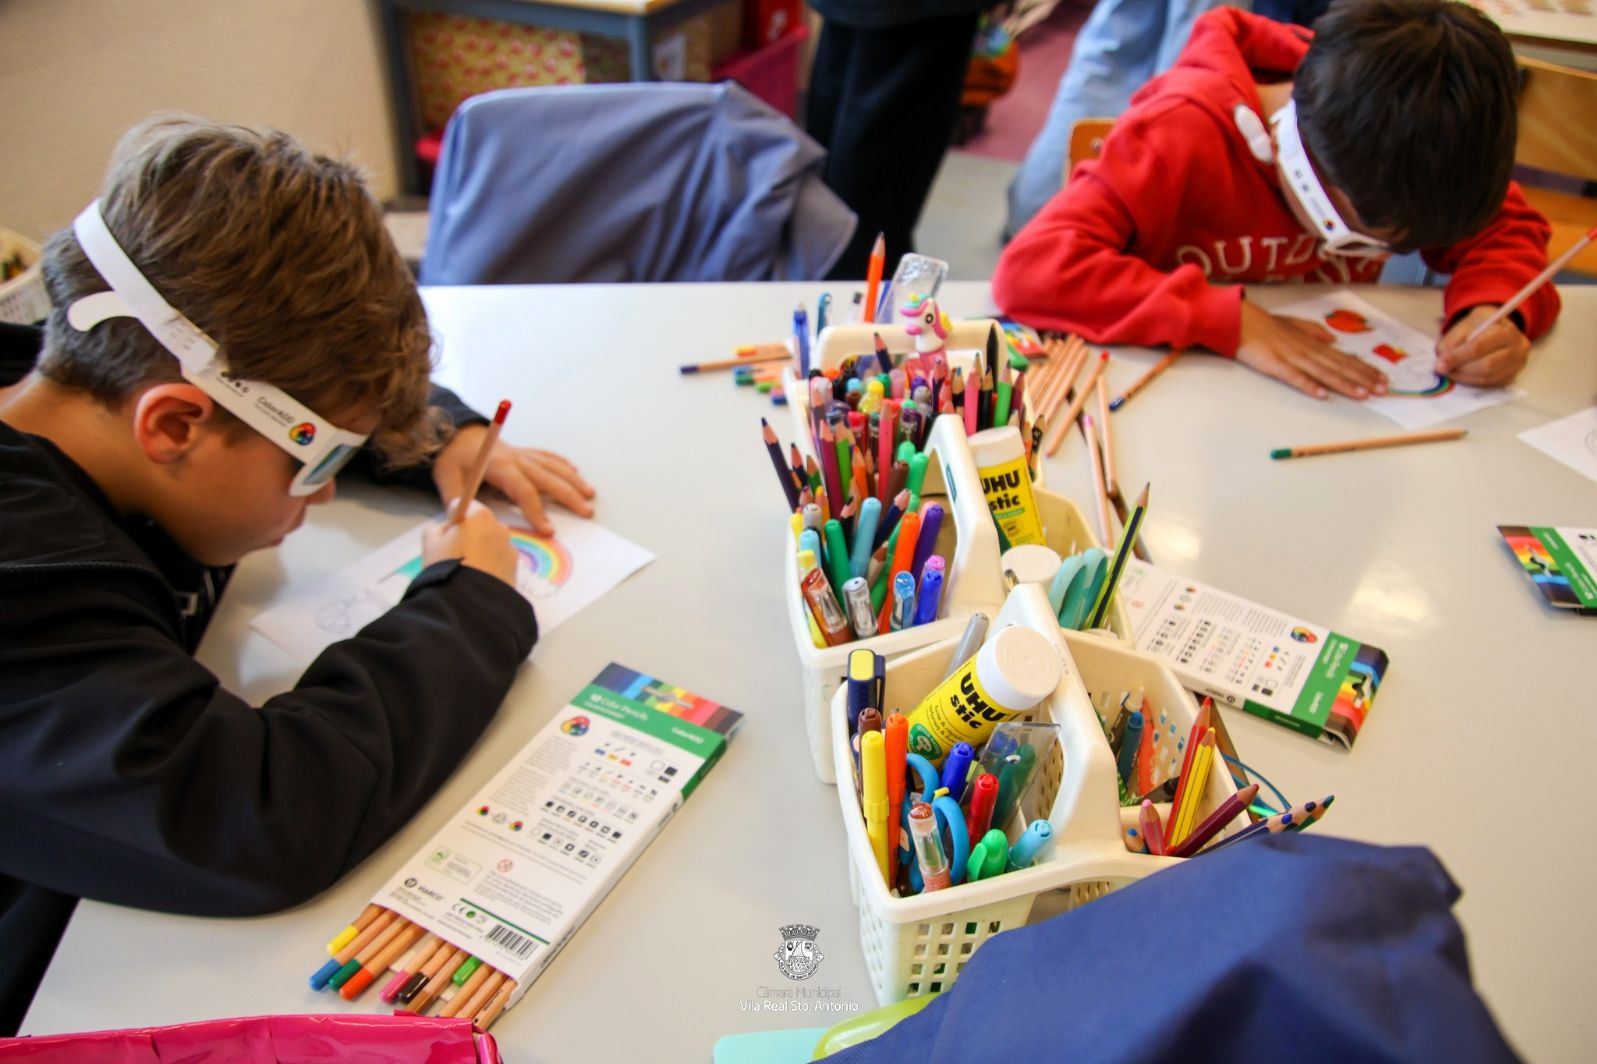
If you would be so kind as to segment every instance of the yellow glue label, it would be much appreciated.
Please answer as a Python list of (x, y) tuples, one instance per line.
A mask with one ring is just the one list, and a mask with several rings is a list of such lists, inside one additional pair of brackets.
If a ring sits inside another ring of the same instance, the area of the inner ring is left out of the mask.
[(1046, 543), (1025, 461), (1024, 455), (979, 470), (983, 492), (990, 511), (1011, 546)]
[(960, 668), (930, 692), (908, 717), (908, 751), (925, 757), (939, 767), (953, 746), (962, 741), (978, 748), (990, 736), (997, 724), (1014, 716), (1016, 711), (998, 705), (986, 692), (977, 674), (977, 655), (972, 655)]

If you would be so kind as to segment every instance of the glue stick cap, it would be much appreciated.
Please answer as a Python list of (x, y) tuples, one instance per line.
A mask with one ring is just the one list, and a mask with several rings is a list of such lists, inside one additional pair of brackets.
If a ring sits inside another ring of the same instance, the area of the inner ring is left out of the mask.
[(977, 469), (983, 469), (1024, 456), (1024, 447), (1018, 427), (1006, 425), (983, 430), (969, 436), (968, 441)]
[(1027, 627), (1011, 626), (1002, 629), (985, 643), (978, 654), (977, 670), (982, 686), (995, 702), (1013, 712), (1022, 712), (1034, 706), (1055, 689), (1060, 679), (1060, 665), (1053, 646), (1039, 633)]
[(1001, 555), (1000, 570), (1012, 571), (1020, 583), (1050, 583), (1063, 562), (1058, 552), (1042, 544), (1024, 544), (1012, 547)]

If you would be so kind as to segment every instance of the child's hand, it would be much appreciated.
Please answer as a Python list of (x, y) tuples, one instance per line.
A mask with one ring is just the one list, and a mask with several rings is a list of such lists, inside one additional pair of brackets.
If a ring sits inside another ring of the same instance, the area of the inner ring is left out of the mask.
[[(579, 474), (573, 465), (560, 455), (548, 451), (513, 447), (501, 441), (495, 445), (484, 475), (484, 483), (497, 489), (520, 508), (537, 534), (547, 536), (555, 534), (553, 526), (546, 516), (544, 500), (546, 495), (581, 517), (592, 517), (593, 507), (586, 501), (594, 497), (595, 491)], [(436, 457), (433, 474), (441, 498), (447, 506), (460, 495), (488, 428), (483, 425), (471, 425), (461, 429)]]
[(1467, 336), (1498, 308), (1493, 305), (1481, 305), (1473, 308), (1448, 330), (1437, 345), (1436, 371), (1450, 376), (1461, 383), (1483, 387), (1493, 387), (1509, 384), (1524, 367), (1528, 359), (1530, 342), (1509, 317), (1493, 325), (1472, 342), (1464, 342)]
[(1238, 362), (1290, 385), (1311, 396), (1323, 399), (1328, 396), (1328, 388), (1350, 398), (1364, 399), (1387, 392), (1386, 378), (1376, 369), (1332, 346), (1333, 333), (1314, 322), (1275, 315), (1244, 299), (1241, 304), (1241, 340), (1236, 357)]
[(508, 530), (487, 507), (478, 502), (471, 501), (465, 518), (457, 525), (446, 520), (427, 525), (423, 534), (423, 559), (425, 565), (452, 558), (461, 558), (462, 564), (481, 570), (513, 586), (515, 582), (518, 554), (511, 544)]

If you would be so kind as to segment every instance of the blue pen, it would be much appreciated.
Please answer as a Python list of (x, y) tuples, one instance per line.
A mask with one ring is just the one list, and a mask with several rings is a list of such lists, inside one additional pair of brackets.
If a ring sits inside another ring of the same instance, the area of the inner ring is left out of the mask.
[(1144, 726), (1144, 717), (1140, 710), (1131, 713), (1122, 738), (1117, 761), (1117, 769), (1120, 780), (1128, 780), (1135, 769), (1136, 756)]
[(1052, 834), (1051, 823), (1045, 819), (1033, 820), (1019, 839), (1010, 847), (1008, 868), (1012, 871), (1029, 867), (1035, 862), (1038, 852), (1050, 841)]
[(854, 536), (850, 558), (850, 568), (852, 576), (861, 577), (866, 576), (881, 514), (881, 503), (876, 497), (868, 497), (862, 503), (858, 514), (855, 519)]
[(941, 777), (941, 786), (947, 789), (951, 798), (958, 803), (962, 799), (970, 766), (974, 758), (974, 751), (970, 744), (962, 741), (954, 745), (945, 761)]
[(900, 571), (894, 575), (892, 589), (893, 602), (890, 618), (890, 630), (897, 631), (913, 626), (915, 614), (915, 579), (908, 571)]
[(936, 619), (939, 608), (943, 582), (943, 574), (941, 570), (928, 567), (923, 570), (917, 597), (915, 625), (930, 623)]
[(801, 378), (808, 378), (810, 370), (810, 343), (807, 312), (804, 303), (800, 302), (796, 307), (793, 314), (793, 330), (796, 344), (798, 348)]

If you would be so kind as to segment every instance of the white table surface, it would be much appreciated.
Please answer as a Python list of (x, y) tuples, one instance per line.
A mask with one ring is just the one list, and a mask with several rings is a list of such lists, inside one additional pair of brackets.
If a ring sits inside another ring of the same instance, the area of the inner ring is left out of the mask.
[[(196, 919), (82, 903), (23, 1028), (38, 1033), (169, 1023), (222, 1016), (354, 1009), (304, 982), (325, 957), (322, 946), (457, 807), (610, 659), (655, 674), (745, 711), (747, 719), (724, 761), (494, 1033), (514, 1061), (704, 1060), (723, 1033), (829, 1023), (828, 1017), (744, 1011), (764, 987), (789, 985), (772, 960), (783, 923), (816, 924), (824, 960), (813, 982), (866, 1009), (873, 1006), (850, 898), (835, 794), (812, 774), (777, 568), (785, 524), (756, 421), (774, 408), (724, 376), (678, 377), (677, 363), (727, 357), (735, 344), (782, 338), (796, 300), (815, 305), (819, 284), (445, 289), (425, 293), (444, 351), (439, 377), (484, 410), (504, 395), (517, 401), (506, 437), (569, 454), (599, 489), (599, 521), (657, 553), (659, 559), (541, 641), (483, 742), (412, 824), (326, 895), (290, 913), (255, 919)], [(1395, 431), (1393, 423), (1348, 401), (1316, 402), (1218, 357), (1188, 356), (1115, 416), (1119, 465), (1127, 494), (1154, 482), (1144, 539), (1157, 563), (1387, 649), (1392, 667), (1356, 750), (1341, 753), (1239, 712), (1227, 718), (1241, 753), (1297, 801), (1336, 792), (1337, 807), (1316, 830), (1375, 842), (1429, 845), (1457, 878), (1476, 980), (1511, 1041), (1532, 1060), (1590, 1060), (1597, 1045), (1589, 1000), (1597, 943), (1589, 755), (1597, 741), (1591, 666), (1597, 623), (1546, 609), (1494, 530), (1498, 523), (1597, 525), (1595, 485), (1516, 439), (1516, 434), (1597, 401), (1597, 288), (1565, 290), (1566, 312), (1520, 379), (1529, 396), (1464, 418), (1471, 435), (1462, 442), (1281, 462), (1267, 459), (1270, 448)], [(281, 548), (243, 563), (199, 655), (231, 687), (259, 700), (290, 685), (302, 667), (248, 628), (249, 618), (285, 592), (333, 573), (429, 513), (422, 496), (346, 487)], [(1441, 308), (1437, 291), (1386, 288), (1360, 293), (1418, 328), (1432, 329)], [(1049, 486), (1086, 500), (1087, 464), (1075, 435), (1049, 464)], [(985, 284), (957, 283), (944, 293), (956, 316), (990, 311)], [(1130, 350), (1110, 362), (1110, 388), (1117, 393), (1157, 356)], [(1264, 304), (1302, 299), (1299, 288), (1259, 291)], [(786, 439), (785, 410), (771, 419)]]

